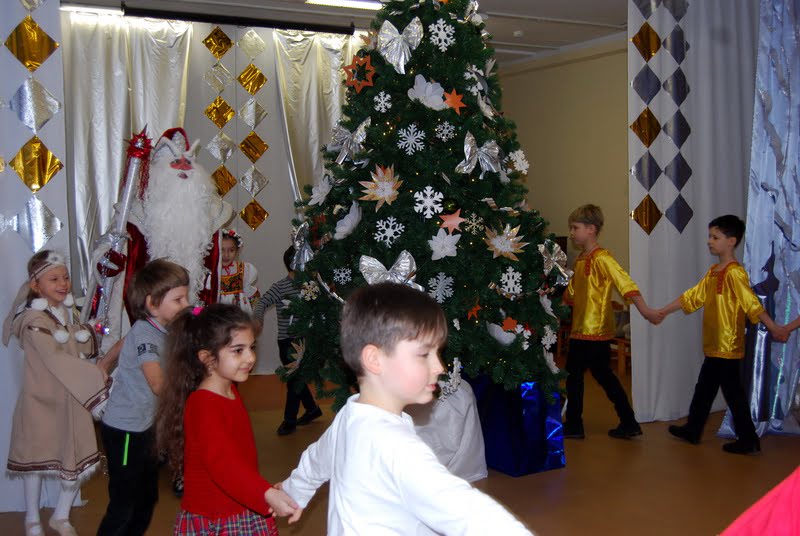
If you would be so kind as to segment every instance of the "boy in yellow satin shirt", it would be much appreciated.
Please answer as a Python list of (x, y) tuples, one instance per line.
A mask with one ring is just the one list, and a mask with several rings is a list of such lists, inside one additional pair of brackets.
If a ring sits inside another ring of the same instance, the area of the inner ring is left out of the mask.
[(605, 221), (601, 209), (595, 205), (585, 205), (576, 209), (569, 217), (570, 236), (575, 245), (584, 250), (575, 262), (574, 273), (564, 296), (564, 301), (573, 307), (572, 326), (566, 368), (568, 375), (566, 383), (567, 396), (566, 421), (562, 431), (565, 438), (584, 439), (583, 417), (584, 371), (589, 369), (614, 406), (621, 423), (608, 432), (609, 436), (620, 439), (626, 439), (643, 434), (622, 385), (610, 367), (610, 340), (614, 338), (616, 325), (612, 307), (612, 291), (614, 287), (628, 300), (634, 304), (643, 316), (652, 322), (656, 320), (656, 312), (647, 306), (636, 285), (608, 251), (598, 245), (598, 235)]
[(699, 444), (712, 404), (720, 387), (732, 414), (737, 440), (723, 445), (723, 451), (739, 454), (752, 454), (760, 451), (760, 442), (753, 423), (739, 375), (740, 359), (744, 356), (745, 316), (753, 323), (763, 322), (777, 341), (785, 342), (789, 332), (785, 327), (775, 324), (766, 312), (750, 286), (748, 275), (735, 256), (735, 250), (744, 235), (745, 223), (735, 215), (725, 215), (712, 220), (709, 225), (708, 246), (710, 253), (718, 257), (719, 262), (711, 267), (700, 282), (657, 313), (660, 318), (680, 309), (689, 314), (703, 307), (703, 349), (705, 356), (690, 406), (688, 420), (684, 426), (669, 426), (669, 434), (693, 444)]

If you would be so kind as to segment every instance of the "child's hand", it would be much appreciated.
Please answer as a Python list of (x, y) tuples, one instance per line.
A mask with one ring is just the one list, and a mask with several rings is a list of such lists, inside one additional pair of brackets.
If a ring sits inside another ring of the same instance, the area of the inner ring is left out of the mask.
[(774, 329), (771, 332), (774, 340), (777, 342), (785, 343), (788, 339), (791, 333), (791, 331), (785, 326), (776, 324)]
[(298, 507), (295, 511), (288, 519), (288, 524), (292, 524), (298, 521), (300, 518), (302, 514), (304, 509)]
[(298, 508), (298, 506), (294, 500), (282, 490), (273, 487), (265, 492), (265, 499), (275, 514), (279, 517), (288, 516), (294, 514)]

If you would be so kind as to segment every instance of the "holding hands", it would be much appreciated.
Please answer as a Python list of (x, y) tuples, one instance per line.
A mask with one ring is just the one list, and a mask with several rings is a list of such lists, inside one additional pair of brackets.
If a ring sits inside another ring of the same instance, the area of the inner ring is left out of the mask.
[(271, 510), (276, 516), (281, 517), (289, 516), (288, 523), (292, 524), (300, 519), (303, 511), (293, 499), (282, 490), (282, 481), (276, 484), (265, 493), (265, 500), (269, 505)]

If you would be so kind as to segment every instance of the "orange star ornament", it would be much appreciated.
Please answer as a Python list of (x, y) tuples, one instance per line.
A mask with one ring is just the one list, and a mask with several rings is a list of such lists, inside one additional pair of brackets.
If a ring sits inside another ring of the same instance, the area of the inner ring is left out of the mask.
[(460, 217), (461, 208), (457, 210), (457, 211), (451, 214), (438, 216), (443, 220), (439, 228), (446, 228), (449, 234), (453, 234), (454, 231), (461, 231), (460, 227), (459, 227), (462, 222), (466, 221), (465, 219)]
[(483, 308), (477, 303), (476, 304), (468, 313), (467, 319), (470, 319), (474, 317), (476, 320), (478, 317), (478, 311)]
[[(346, 72), (347, 78), (345, 85), (354, 87), (358, 94), (365, 87), (373, 86), (374, 84), (372, 79), (375, 73), (375, 69), (371, 64), (371, 57), (368, 55), (364, 57), (359, 57), (358, 55), (354, 55), (353, 62), (349, 65), (343, 67), (343, 70)], [(364, 66), (364, 79), (357, 79), (359, 67)]]
[(514, 318), (510, 317), (506, 317), (503, 322), (502, 327), (504, 331), (515, 331), (518, 323)]
[(449, 107), (454, 109), (459, 116), (460, 114), (460, 108), (467, 107), (462, 101), (463, 95), (458, 94), (454, 88), (450, 93), (445, 92), (445, 102)]

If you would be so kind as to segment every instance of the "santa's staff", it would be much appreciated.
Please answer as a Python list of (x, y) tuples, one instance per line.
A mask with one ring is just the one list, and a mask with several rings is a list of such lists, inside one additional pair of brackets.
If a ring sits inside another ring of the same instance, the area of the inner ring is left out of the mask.
[(108, 310), (111, 297), (109, 291), (113, 286), (109, 284), (125, 267), (126, 259), (124, 252), (127, 239), (126, 227), (131, 204), (138, 184), (141, 196), (146, 189), (149, 174), (148, 169), (152, 141), (147, 137), (146, 127), (131, 139), (127, 151), (127, 159), (120, 201), (116, 208), (115, 217), (111, 230), (99, 239), (95, 251), (102, 245), (107, 247), (106, 251), (96, 263), (96, 270), (92, 270), (93, 276), (89, 286), (90, 292), (86, 294), (91, 297), (91, 302), (85, 305), (80, 318), (85, 322), (90, 318), (95, 318), (95, 329), (101, 339), (108, 333)]

